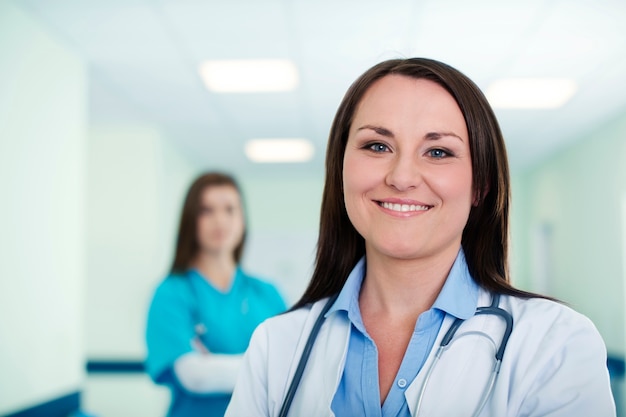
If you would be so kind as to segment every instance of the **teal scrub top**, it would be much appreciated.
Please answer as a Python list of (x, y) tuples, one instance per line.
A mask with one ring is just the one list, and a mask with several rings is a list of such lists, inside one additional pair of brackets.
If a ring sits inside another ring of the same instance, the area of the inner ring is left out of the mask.
[(147, 349), (146, 370), (154, 382), (168, 386), (171, 390), (172, 398), (168, 417), (189, 417), (194, 416), (223, 417), (230, 398), (230, 394), (219, 393), (211, 394), (197, 394), (186, 391), (177, 380), (173, 371), (173, 365), (176, 359), (185, 354), (193, 351), (192, 341), (196, 336), (195, 328), (200, 322), (206, 330), (201, 339), (210, 352), (222, 354), (241, 354), (246, 350), (253, 331), (263, 320), (286, 311), (286, 304), (276, 288), (272, 284), (246, 274), (238, 267), (232, 285), (228, 292), (224, 292), (214, 287), (195, 269), (190, 269), (184, 274), (174, 274), (167, 277), (156, 289), (148, 313), (146, 335)]

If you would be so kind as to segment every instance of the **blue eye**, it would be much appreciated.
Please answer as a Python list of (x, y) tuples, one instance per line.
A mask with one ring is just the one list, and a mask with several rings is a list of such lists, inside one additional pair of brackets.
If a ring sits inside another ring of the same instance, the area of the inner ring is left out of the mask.
[(429, 156), (436, 159), (442, 159), (448, 156), (450, 156), (450, 153), (442, 149), (437, 149), (439, 148), (435, 149), (432, 149), (428, 151)]
[(384, 144), (380, 143), (376, 143), (369, 145), (367, 148), (377, 153), (382, 153), (388, 151), (388, 146)]

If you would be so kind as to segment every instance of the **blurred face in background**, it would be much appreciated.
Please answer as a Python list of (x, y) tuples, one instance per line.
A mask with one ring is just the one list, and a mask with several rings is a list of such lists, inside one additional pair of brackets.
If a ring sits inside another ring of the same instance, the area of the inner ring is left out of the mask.
[(242, 241), (244, 230), (244, 218), (240, 196), (235, 187), (228, 185), (206, 187), (201, 193), (200, 202), (200, 208), (197, 221), (197, 236), (198, 244), (202, 253), (212, 255), (219, 255), (228, 254), (232, 256), (236, 247)]

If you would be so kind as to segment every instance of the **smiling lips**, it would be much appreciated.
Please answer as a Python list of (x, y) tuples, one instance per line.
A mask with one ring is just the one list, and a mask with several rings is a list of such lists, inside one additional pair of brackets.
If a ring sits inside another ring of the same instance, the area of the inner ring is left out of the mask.
[(377, 202), (380, 206), (386, 209), (398, 212), (414, 212), (425, 211), (430, 210), (431, 206), (422, 205), (408, 204), (404, 204), (384, 202)]

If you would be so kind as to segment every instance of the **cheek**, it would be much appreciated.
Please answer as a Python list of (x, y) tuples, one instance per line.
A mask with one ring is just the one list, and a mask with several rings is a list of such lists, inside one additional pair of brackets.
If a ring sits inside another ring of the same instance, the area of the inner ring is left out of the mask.
[(202, 216), (200, 217), (199, 217), (196, 223), (196, 228), (198, 233), (200, 233), (207, 228), (208, 221), (207, 221), (206, 217)]
[(210, 235), (211, 231), (211, 227), (209, 219), (206, 219), (198, 221), (197, 226), (197, 237), (200, 242), (205, 242)]
[(346, 198), (355, 193), (362, 192), (373, 186), (378, 176), (376, 164), (367, 163), (359, 159), (357, 155), (352, 155), (346, 154), (343, 167), (343, 179), (344, 195)]
[(347, 158), (344, 165), (343, 180), (343, 193), (345, 208), (350, 221), (359, 234), (363, 234), (365, 225), (369, 223), (368, 219), (367, 196), (368, 192), (374, 188), (372, 170), (363, 169), (363, 164), (355, 163), (354, 159), (350, 162)]
[(454, 205), (458, 211), (465, 211), (469, 212), (474, 201), (474, 194), (471, 173), (469, 174), (465, 171), (461, 171), (444, 176), (436, 177), (431, 181), (432, 187), (436, 190), (442, 200)]
[(244, 219), (239, 219), (235, 228), (238, 238), (241, 238), (242, 234), (243, 235), (245, 228), (245, 224), (243, 220)]
[(342, 184), (344, 200), (349, 215), (351, 218), (351, 210), (358, 195), (360, 195), (363, 187), (364, 179), (359, 169), (359, 165), (354, 163), (353, 159), (347, 158), (344, 160), (343, 177), (343, 184)]
[(244, 232), (245, 227), (245, 223), (242, 215), (241, 214), (233, 218), (232, 223), (232, 228), (233, 232), (237, 237), (239, 239), (241, 238)]

